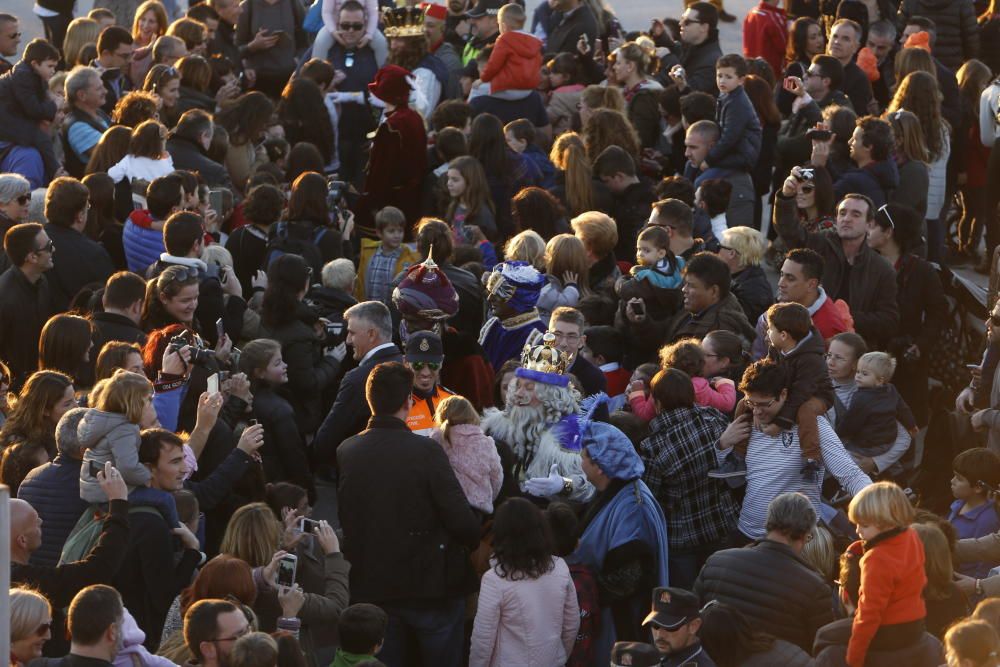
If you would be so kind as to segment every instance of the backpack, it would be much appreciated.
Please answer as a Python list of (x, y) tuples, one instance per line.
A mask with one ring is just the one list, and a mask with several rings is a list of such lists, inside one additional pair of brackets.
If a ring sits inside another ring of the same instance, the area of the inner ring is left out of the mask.
[(273, 231), (268, 240), (262, 269), (267, 271), (278, 257), (287, 254), (296, 254), (302, 256), (308, 265), (315, 269), (323, 266), (322, 255), (319, 246), (327, 231), (326, 226), (317, 227), (310, 232), (305, 225), (291, 224), (285, 220), (274, 225)]
[[(105, 519), (109, 516), (109, 512), (95, 505), (87, 509), (74, 526), (62, 549), (58, 565), (63, 565), (83, 560), (91, 551), (97, 543), (102, 533)], [(129, 514), (138, 513), (161, 514), (155, 508), (147, 506), (129, 506)]]

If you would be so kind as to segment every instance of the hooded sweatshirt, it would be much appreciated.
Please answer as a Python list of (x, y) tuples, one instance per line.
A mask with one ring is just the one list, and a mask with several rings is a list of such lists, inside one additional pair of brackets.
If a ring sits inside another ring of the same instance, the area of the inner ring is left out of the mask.
[(108, 500), (95, 477), (90, 474), (90, 464), (94, 463), (102, 468), (109, 461), (118, 469), (130, 491), (137, 486), (147, 485), (151, 477), (149, 470), (137, 460), (140, 441), (140, 430), (138, 425), (130, 422), (124, 414), (91, 409), (81, 420), (77, 430), (81, 449), (85, 449), (80, 475), (80, 497), (90, 503), (102, 503)]
[(122, 637), (122, 645), (113, 662), (114, 667), (175, 667), (175, 663), (164, 657), (152, 654), (144, 646), (146, 635), (138, 626), (135, 620), (127, 609), (125, 608), (121, 627)]
[(491, 94), (511, 89), (534, 90), (539, 86), (542, 63), (542, 42), (535, 36), (523, 31), (509, 31), (500, 35), (496, 41), (486, 66), (480, 74), (480, 80), (491, 85)]
[(868, 196), (877, 208), (887, 203), (889, 193), (899, 185), (899, 174), (897, 165), (894, 159), (886, 160), (873, 162), (863, 167), (854, 168), (843, 173), (834, 183), (835, 199), (839, 202), (847, 193), (858, 193)]

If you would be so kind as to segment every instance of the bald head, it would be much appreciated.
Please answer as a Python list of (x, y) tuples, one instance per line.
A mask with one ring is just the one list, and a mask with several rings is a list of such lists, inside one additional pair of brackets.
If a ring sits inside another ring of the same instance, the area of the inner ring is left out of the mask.
[(20, 563), (27, 563), (28, 559), (33, 552), (38, 549), (41, 543), (41, 529), (42, 521), (35, 509), (26, 501), (19, 499), (9, 499), (9, 505), (11, 526), (10, 530), (11, 556), (12, 561)]

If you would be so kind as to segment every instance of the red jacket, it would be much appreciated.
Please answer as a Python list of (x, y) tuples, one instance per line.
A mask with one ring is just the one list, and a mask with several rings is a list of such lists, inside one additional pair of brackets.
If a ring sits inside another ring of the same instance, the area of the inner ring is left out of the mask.
[(486, 66), (480, 74), (480, 81), (491, 83), (491, 92), (496, 93), (504, 90), (517, 89), (533, 90), (539, 86), (542, 63), (542, 42), (531, 34), (519, 31), (512, 31), (501, 34), (496, 41)]
[(776, 76), (780, 77), (783, 71), (788, 36), (786, 11), (762, 0), (758, 6), (750, 10), (744, 21), (743, 30), (743, 51), (746, 58), (763, 57), (771, 66)]
[(812, 322), (822, 336), (827, 345), (836, 334), (847, 332), (853, 332), (854, 328), (849, 306), (842, 300), (835, 301), (827, 295), (826, 301), (812, 316)]
[(860, 561), (861, 581), (859, 601), (852, 625), (851, 637), (848, 645), (846, 661), (850, 667), (863, 667), (869, 646), (879, 627), (917, 621), (926, 617), (926, 608), (922, 593), (926, 583), (924, 564), (925, 558), (923, 544), (913, 528), (907, 528), (901, 532), (885, 539), (880, 535), (867, 543)]

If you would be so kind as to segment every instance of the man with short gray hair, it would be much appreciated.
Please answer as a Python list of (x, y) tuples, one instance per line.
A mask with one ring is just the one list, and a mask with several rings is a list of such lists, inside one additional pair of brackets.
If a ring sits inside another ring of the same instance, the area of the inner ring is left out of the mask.
[(403, 358), (400, 351), (392, 341), (392, 317), (386, 305), (377, 301), (365, 301), (352, 306), (343, 313), (347, 326), (347, 345), (353, 349), (353, 357), (358, 363), (357, 367), (347, 372), (341, 381), (334, 404), (316, 434), (313, 444), (316, 461), (333, 463), (336, 459), (336, 451), (341, 442), (365, 429), (371, 413), (365, 398), (365, 388), (370, 371), (379, 364), (391, 361), (402, 362)]
[[(28, 222), (28, 215), (31, 198), (31, 183), (23, 176), (16, 173), (0, 173), (0, 238), (14, 225)], [(5, 256), (0, 261), (0, 272), (6, 269), (9, 265)]]
[(821, 576), (800, 556), (805, 544), (812, 539), (816, 526), (817, 516), (810, 499), (800, 493), (784, 493), (774, 498), (768, 506), (766, 536), (746, 547), (719, 551), (708, 558), (694, 585), (694, 590), (703, 605), (714, 599), (739, 609), (756, 629), (797, 645), (807, 652), (811, 649), (816, 630), (835, 619), (830, 589)]
[(61, 132), (65, 155), (65, 166), (68, 173), (75, 178), (82, 179), (92, 151), (110, 125), (110, 118), (102, 109), (107, 97), (107, 91), (99, 73), (91, 67), (79, 66), (71, 71), (65, 82), (65, 96), (69, 110)]

